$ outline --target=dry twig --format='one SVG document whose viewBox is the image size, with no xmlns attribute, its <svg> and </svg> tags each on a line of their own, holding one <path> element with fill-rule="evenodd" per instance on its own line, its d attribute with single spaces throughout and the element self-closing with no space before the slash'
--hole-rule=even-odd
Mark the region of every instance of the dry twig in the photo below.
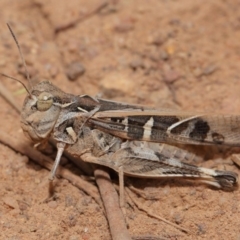
<svg viewBox="0 0 240 240">
<path fill-rule="evenodd" d="M 109 224 L 112 237 L 113 240 L 130 240 L 131 238 L 127 229 L 126 226 L 123 214 L 119 204 L 119 199 L 116 191 L 112 184 L 110 177 L 107 171 L 106 172 L 103 168 L 99 168 L 94 171 L 94 175 L 101 194 L 102 199 L 104 204 Z"/>
</svg>

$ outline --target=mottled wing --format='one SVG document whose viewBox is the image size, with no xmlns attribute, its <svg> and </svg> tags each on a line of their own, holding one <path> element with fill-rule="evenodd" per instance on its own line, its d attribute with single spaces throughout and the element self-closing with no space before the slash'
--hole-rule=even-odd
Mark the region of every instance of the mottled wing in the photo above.
<svg viewBox="0 0 240 240">
<path fill-rule="evenodd" d="M 219 144 L 233 146 L 240 146 L 240 116 L 236 115 L 215 115 L 200 113 L 183 112 L 178 110 L 164 109 L 157 109 L 136 105 L 132 105 L 104 100 L 100 100 L 101 108 L 90 120 L 94 127 L 114 135 L 125 139 L 138 140 L 157 142 L 175 142 L 193 144 Z"/>
<path fill-rule="evenodd" d="M 203 116 L 198 116 L 187 118 L 175 123 L 168 128 L 167 132 L 168 136 L 178 142 L 181 142 L 193 144 L 216 144 L 232 146 L 240 146 L 240 116 L 236 115 L 201 115 Z"/>
<path fill-rule="evenodd" d="M 183 117 L 174 115 L 163 115 L 155 113 L 155 115 L 151 114 L 152 115 L 143 115 L 140 113 L 136 114 L 136 112 L 129 112 L 127 116 L 122 116 L 120 112 L 118 117 L 117 115 L 107 118 L 91 118 L 89 121 L 94 127 L 103 131 L 125 139 L 134 140 L 141 140 L 146 141 L 161 142 L 172 141 L 172 139 L 168 137 L 167 133 L 167 129 L 172 125 L 184 119 Z"/>
</svg>

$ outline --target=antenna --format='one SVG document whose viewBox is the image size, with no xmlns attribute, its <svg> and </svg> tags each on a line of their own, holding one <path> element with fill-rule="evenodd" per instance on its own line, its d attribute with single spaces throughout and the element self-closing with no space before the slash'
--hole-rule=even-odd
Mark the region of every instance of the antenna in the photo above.
<svg viewBox="0 0 240 240">
<path fill-rule="evenodd" d="M 5 77 L 9 78 L 18 82 L 25 88 L 30 97 L 32 96 L 30 92 L 25 84 L 19 80 L 15 78 L 2 73 L 0 73 L 0 75 L 4 76 Z"/>
<path fill-rule="evenodd" d="M 21 48 L 14 33 L 13 32 L 12 28 L 10 26 L 8 22 L 7 25 L 12 36 L 17 46 L 22 62 L 24 66 L 27 77 L 28 82 L 30 87 L 30 89 L 32 89 L 32 85 L 28 70 L 27 71 L 27 66 L 23 56 L 23 54 L 21 50 Z M 30 92 L 26 86 L 26 85 L 21 82 L 21 81 L 17 79 L 4 74 L 0 74 L 6 77 L 10 78 L 17 81 L 21 83 L 27 91 L 30 96 L 31 96 Z"/>
</svg>

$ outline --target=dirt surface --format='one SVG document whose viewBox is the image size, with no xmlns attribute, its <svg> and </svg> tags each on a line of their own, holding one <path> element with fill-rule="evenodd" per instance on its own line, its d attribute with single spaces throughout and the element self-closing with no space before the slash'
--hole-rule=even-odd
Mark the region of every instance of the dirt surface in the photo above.
<svg viewBox="0 0 240 240">
<path fill-rule="evenodd" d="M 168 107 L 185 110 L 237 114 L 240 108 L 240 76 L 239 72 L 240 60 L 240 0 L 195 0 L 149 0 L 119 0 L 107 1 L 103 8 L 98 11 L 94 11 L 102 2 L 95 0 L 50 1 L 38 0 L 0 0 L 0 71 L 24 81 L 23 70 L 17 49 L 5 23 L 10 23 L 20 43 L 34 83 L 48 79 L 65 91 L 75 94 L 88 94 L 94 96 L 100 94 L 104 98 L 159 107 Z M 0 239 L 18 240 L 27 239 L 66 239 L 70 240 L 91 239 L 111 239 L 106 218 L 99 206 L 86 194 L 72 185 L 67 180 L 59 179 L 57 185 L 58 198 L 46 203 L 43 201 L 48 195 L 48 180 L 49 172 L 8 147 L 0 144 Z M 131 179 L 131 183 L 149 195 L 156 194 L 158 198 L 154 200 L 138 199 L 149 209 L 172 222 L 190 230 L 192 234 L 186 234 L 160 221 L 150 217 L 133 206 L 126 206 L 130 235 L 142 239 L 194 239 L 240 239 L 240 191 L 225 192 L 198 185 L 172 181 L 167 182 Z M 0 129 L 28 144 L 22 132 L 18 113 L 0 97 Z M 199 164 L 205 167 L 230 170 L 239 173 L 239 169 L 232 164 L 229 153 L 232 149 L 228 150 L 228 154 L 220 149 L 213 159 Z M 13 94 L 16 101 L 21 105 L 26 94 L 19 83 L 1 77 L 1 82 Z M 205 148 L 206 153 L 212 153 L 212 148 Z M 55 153 L 50 149 L 48 153 L 54 158 Z"/>
</svg>

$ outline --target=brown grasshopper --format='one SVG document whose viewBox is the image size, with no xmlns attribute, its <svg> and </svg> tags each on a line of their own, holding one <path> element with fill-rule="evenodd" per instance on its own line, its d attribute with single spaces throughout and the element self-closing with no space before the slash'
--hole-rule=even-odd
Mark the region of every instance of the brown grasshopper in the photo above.
<svg viewBox="0 0 240 240">
<path fill-rule="evenodd" d="M 21 116 L 21 123 L 24 133 L 35 142 L 40 143 L 51 137 L 56 141 L 58 151 L 51 174 L 50 179 L 54 178 L 56 170 L 64 150 L 78 157 L 87 152 L 93 157 L 90 161 L 111 168 L 120 173 L 136 177 L 146 177 L 150 178 L 173 177 L 193 178 L 220 188 L 232 190 L 237 184 L 238 176 L 235 172 L 207 169 L 184 163 L 188 158 L 195 158 L 189 152 L 164 143 L 173 144 L 177 143 L 190 144 L 196 144 L 240 146 L 240 116 L 196 114 L 166 109 L 158 109 L 107 100 L 86 95 L 74 95 L 64 92 L 46 80 L 32 87 L 28 74 L 30 88 L 25 87 L 28 93 L 23 104 Z M 23 57 L 17 41 L 10 27 L 9 28 Z"/>
</svg>

